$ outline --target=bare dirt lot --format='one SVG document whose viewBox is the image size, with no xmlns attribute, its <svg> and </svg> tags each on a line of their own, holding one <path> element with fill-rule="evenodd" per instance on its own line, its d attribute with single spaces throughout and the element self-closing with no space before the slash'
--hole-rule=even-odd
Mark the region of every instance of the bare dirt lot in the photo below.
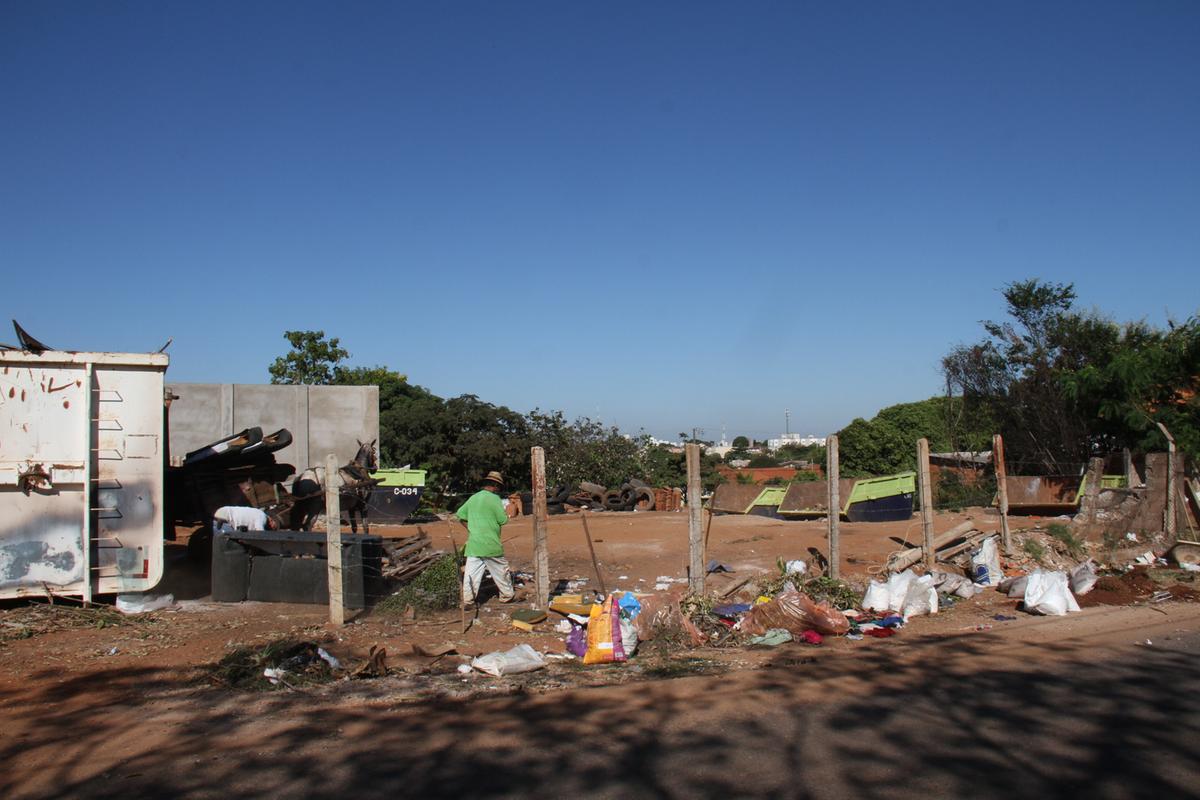
<svg viewBox="0 0 1200 800">
<path fill-rule="evenodd" d="M 1062 618 L 1035 618 L 1016 611 L 1016 602 L 992 591 L 911 623 L 890 639 L 828 639 L 820 648 L 793 643 L 771 650 L 701 648 L 670 653 L 650 647 L 626 664 L 585 668 L 576 661 L 553 661 L 546 670 L 499 679 L 455 670 L 465 657 L 528 642 L 542 652 L 563 652 L 563 637 L 544 623 L 531 634 L 511 627 L 509 606 L 485 603 L 478 622 L 463 636 L 457 610 L 410 619 L 367 612 L 342 629 L 329 628 L 323 607 L 258 603 L 216 604 L 204 600 L 206 584 L 177 544 L 164 588 L 185 599 L 178 609 L 140 617 L 20 605 L 0 610 L 0 796 L 77 796 L 386 796 L 874 796 L 962 793 L 974 796 L 1023 796 L 1064 774 L 1084 786 L 1112 773 L 1114 741 L 1125 747 L 1118 764 L 1141 788 L 1099 796 L 1173 795 L 1187 786 L 1198 746 L 1194 664 L 1200 609 L 1183 591 L 1164 604 L 1096 607 Z M 684 514 L 597 514 L 588 519 L 608 588 L 651 591 L 661 577 L 685 577 L 687 522 Z M 213 665 L 237 647 L 259 647 L 283 637 L 317 641 L 352 669 L 364 661 L 372 645 L 388 649 L 389 676 L 247 693 L 214 680 Z M 726 515 L 712 524 L 709 555 L 736 570 L 713 581 L 730 581 L 825 546 L 825 525 Z M 863 579 L 921 530 L 917 519 L 906 523 L 842 525 L 843 573 Z M 596 585 L 579 518 L 566 516 L 550 519 L 551 576 Z M 530 568 L 532 528 L 526 517 L 505 527 L 505 542 L 514 570 Z M 1056 755 L 1063 767 L 1054 771 L 1018 746 L 1023 740 Z M 435 659 L 414 654 L 413 645 L 453 645 L 458 653 Z M 445 524 L 422 525 L 438 547 L 450 548 Z M 998 518 L 975 509 L 976 527 L 995 530 Z M 938 515 L 939 533 L 969 515 Z M 415 533 L 415 529 L 379 529 L 385 536 Z M 928 775 L 904 777 L 923 764 Z"/>
</svg>

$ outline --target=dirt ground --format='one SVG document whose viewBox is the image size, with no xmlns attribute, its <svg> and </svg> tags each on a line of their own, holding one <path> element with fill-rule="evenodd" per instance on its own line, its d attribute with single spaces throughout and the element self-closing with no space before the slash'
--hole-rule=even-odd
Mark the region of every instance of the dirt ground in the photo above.
<svg viewBox="0 0 1200 800">
<path fill-rule="evenodd" d="M 242 723 L 255 714 L 272 727 L 311 723 L 312 705 L 396 710 L 469 697 L 506 697 L 655 682 L 665 678 L 704 675 L 728 676 L 764 668 L 838 665 L 819 674 L 843 688 L 865 678 L 857 672 L 890 648 L 899 654 L 914 642 L 946 642 L 972 636 L 1001 637 L 1013 646 L 1032 647 L 1081 638 L 1107 643 L 1140 641 L 1145 632 L 1200 629 L 1200 608 L 1190 590 L 1178 590 L 1162 605 L 1140 605 L 1133 619 L 1125 608 L 1097 607 L 1063 618 L 1038 618 L 1016 611 L 1017 602 L 991 590 L 933 616 L 916 618 L 894 638 L 854 640 L 828 638 L 820 648 L 793 643 L 773 650 L 703 648 L 674 654 L 650 647 L 626 664 L 585 668 L 576 661 L 554 660 L 547 670 L 501 679 L 455 671 L 468 657 L 526 642 L 544 653 L 564 652 L 564 637 L 545 622 L 531 634 L 511 627 L 511 607 L 487 601 L 469 632 L 462 634 L 458 610 L 405 619 L 367 611 L 340 629 L 330 627 L 324 607 L 262 603 L 218 604 L 208 600 L 207 574 L 188 559 L 182 542 L 170 545 L 167 575 L 160 590 L 174 592 L 181 602 L 175 609 L 138 617 L 12 603 L 0 609 L 0 755 L 6 765 L 0 796 L 37 796 L 56 793 L 46 782 L 49 770 L 65 781 L 114 774 L 170 737 L 200 725 L 204 736 L 253 736 Z M 589 523 L 606 588 L 649 592 L 665 578 L 683 582 L 687 571 L 687 515 L 654 512 L 590 515 Z M 236 647 L 259 647 L 284 637 L 317 641 L 351 669 L 364 661 L 371 646 L 386 648 L 391 675 L 367 680 L 345 680 L 300 690 L 247 693 L 213 683 L 212 666 Z M 774 572 L 777 559 L 807 558 L 811 547 L 827 553 L 824 521 L 794 522 L 751 516 L 719 516 L 711 526 L 708 556 L 728 565 L 734 572 L 709 577 L 715 588 L 761 572 Z M 904 523 L 842 524 L 843 576 L 859 583 L 879 572 L 888 555 L 921 537 L 919 517 Z M 586 589 L 597 587 L 580 519 L 574 515 L 550 518 L 551 580 L 585 582 Z M 79 748 L 62 751 L 54 743 L 72 737 L 67 729 L 102 711 L 106 722 L 96 730 L 118 729 L 125 734 L 91 742 L 86 764 L 63 765 Z M 514 571 L 531 571 L 532 521 L 526 516 L 505 527 L 504 542 Z M 936 515 L 936 532 L 942 532 L 971 517 L 978 529 L 997 530 L 999 518 L 984 509 Z M 439 549 L 451 547 L 446 523 L 420 525 Z M 452 645 L 457 652 L 437 659 L 416 654 L 413 646 Z M 412 535 L 418 526 L 372 528 L 384 536 Z"/>
</svg>

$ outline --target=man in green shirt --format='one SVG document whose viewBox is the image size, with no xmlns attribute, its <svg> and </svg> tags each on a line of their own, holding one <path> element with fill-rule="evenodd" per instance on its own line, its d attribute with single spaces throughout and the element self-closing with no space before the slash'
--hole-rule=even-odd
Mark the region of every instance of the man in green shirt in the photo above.
<svg viewBox="0 0 1200 800">
<path fill-rule="evenodd" d="M 511 580 L 508 563 L 504 556 L 500 534 L 501 528 L 509 519 L 499 495 L 503 484 L 502 476 L 496 471 L 490 471 L 484 480 L 482 489 L 470 497 L 456 512 L 457 518 L 467 526 L 468 536 L 465 551 L 466 559 L 463 586 L 463 601 L 468 604 L 476 602 L 477 593 L 486 571 L 492 578 L 499 591 L 499 598 L 502 603 L 511 603 L 516 599 Z"/>
</svg>

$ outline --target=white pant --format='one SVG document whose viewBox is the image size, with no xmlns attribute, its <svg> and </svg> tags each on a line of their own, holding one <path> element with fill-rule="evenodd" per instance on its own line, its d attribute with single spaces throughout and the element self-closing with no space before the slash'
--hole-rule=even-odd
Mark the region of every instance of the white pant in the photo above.
<svg viewBox="0 0 1200 800">
<path fill-rule="evenodd" d="M 465 603 L 474 603 L 484 576 L 485 570 L 492 578 L 499 591 L 501 601 L 507 601 L 513 598 L 514 594 L 507 560 L 503 557 L 475 557 L 467 556 L 465 562 L 465 569 L 463 585 L 463 599 Z"/>
</svg>

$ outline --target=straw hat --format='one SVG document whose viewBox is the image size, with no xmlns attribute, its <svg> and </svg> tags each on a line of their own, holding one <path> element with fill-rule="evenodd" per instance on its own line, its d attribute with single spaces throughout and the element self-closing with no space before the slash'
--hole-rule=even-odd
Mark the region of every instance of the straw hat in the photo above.
<svg viewBox="0 0 1200 800">
<path fill-rule="evenodd" d="M 490 482 L 494 483 L 498 486 L 503 487 L 504 482 L 500 472 L 492 470 L 484 477 L 484 482 Z"/>
</svg>

